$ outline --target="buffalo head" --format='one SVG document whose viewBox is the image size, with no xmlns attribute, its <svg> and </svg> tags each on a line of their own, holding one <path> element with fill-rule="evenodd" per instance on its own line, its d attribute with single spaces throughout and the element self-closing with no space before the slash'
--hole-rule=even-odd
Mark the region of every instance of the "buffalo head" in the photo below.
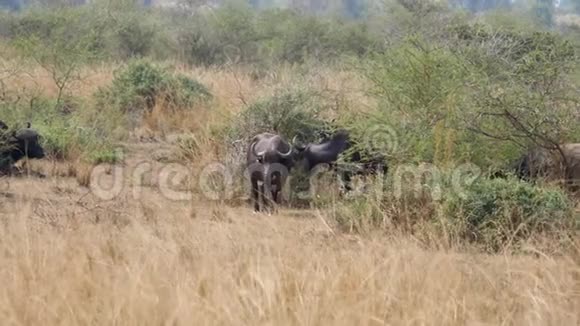
<svg viewBox="0 0 580 326">
<path fill-rule="evenodd" d="M 345 156 L 345 161 L 355 164 L 358 168 L 354 171 L 345 170 L 341 173 L 347 191 L 351 189 L 350 180 L 353 174 L 363 174 L 361 175 L 383 172 L 386 176 L 387 168 L 384 155 L 375 155 L 371 157 L 367 157 L 359 150 L 355 149 L 355 142 L 352 140 L 348 131 L 340 128 L 339 130 L 328 136 L 322 141 L 318 143 L 309 143 L 304 145 L 297 142 L 297 136 L 293 140 L 293 145 L 297 152 L 296 159 L 306 172 L 311 172 L 318 164 L 326 164 L 332 168 L 336 168 L 336 163 L 341 155 Z"/>
<path fill-rule="evenodd" d="M 0 152 L 0 157 L 3 163 L 3 168 L 6 168 L 22 159 L 26 157 L 32 159 L 41 159 L 45 157 L 44 149 L 42 147 L 40 143 L 40 136 L 37 131 L 31 128 L 29 122 L 26 128 L 10 132 L 7 125 L 2 122 L 0 125 L 0 133 L 2 133 L 2 142 Z"/>
<path fill-rule="evenodd" d="M 298 143 L 296 135 L 292 142 L 294 147 L 296 150 L 295 160 L 300 162 L 300 165 L 308 172 L 310 171 L 319 164 L 326 164 L 333 165 L 337 160 L 340 154 L 351 147 L 350 136 L 346 130 L 339 130 L 319 143 L 309 143 L 305 145 Z"/>
<path fill-rule="evenodd" d="M 14 136 L 18 144 L 17 147 L 19 153 L 26 157 L 34 159 L 41 159 L 45 157 L 44 149 L 40 144 L 40 136 L 37 131 L 27 128 L 17 131 Z"/>
<path fill-rule="evenodd" d="M 273 202 L 277 203 L 279 194 L 294 163 L 294 151 L 288 142 L 278 135 L 270 133 L 262 133 L 254 137 L 250 143 L 247 154 L 247 164 L 249 171 L 252 187 L 252 197 L 254 201 L 254 209 L 259 212 L 260 208 L 258 198 L 261 193 L 265 206 L 269 203 L 265 196 L 272 196 Z M 258 182 L 261 182 L 261 190 L 258 189 Z"/>
</svg>

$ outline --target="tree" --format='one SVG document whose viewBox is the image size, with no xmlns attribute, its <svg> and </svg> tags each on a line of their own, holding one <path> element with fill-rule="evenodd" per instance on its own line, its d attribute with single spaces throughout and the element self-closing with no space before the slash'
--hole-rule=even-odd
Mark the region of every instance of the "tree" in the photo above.
<svg viewBox="0 0 580 326">
<path fill-rule="evenodd" d="M 5 8 L 12 10 L 20 10 L 22 5 L 20 1 L 21 0 L 0 0 L 0 9 Z"/>
<path fill-rule="evenodd" d="M 457 0 L 459 1 L 454 1 L 456 5 L 458 5 L 473 12 L 478 12 L 488 10 L 499 9 L 508 7 L 512 4 L 510 0 Z"/>
<path fill-rule="evenodd" d="M 469 35 L 474 38 L 467 42 L 471 53 L 478 53 L 479 59 L 470 58 L 470 62 L 479 62 L 475 70 L 479 72 L 473 92 L 477 109 L 466 115 L 465 122 L 468 129 L 492 139 L 514 143 L 526 148 L 530 145 L 559 152 L 564 163 L 567 163 L 559 145 L 574 138 L 580 113 L 580 105 L 576 98 L 577 88 L 569 77 L 574 68 L 577 57 L 571 44 L 557 34 L 546 32 L 520 33 L 479 30 Z"/>
<path fill-rule="evenodd" d="M 554 0 L 536 0 L 534 7 L 534 11 L 536 19 L 538 19 L 541 24 L 545 26 L 552 27 L 554 20 L 554 8 L 555 10 Z"/>
<path fill-rule="evenodd" d="M 572 3 L 574 11 L 576 12 L 574 13 L 580 14 L 580 0 L 570 0 L 571 4 Z"/>
<path fill-rule="evenodd" d="M 355 18 L 359 18 L 363 9 L 364 6 L 361 0 L 343 0 L 344 9 L 346 13 L 349 17 Z"/>
<path fill-rule="evenodd" d="M 101 28 L 87 23 L 84 16 L 73 10 L 63 8 L 52 11 L 49 15 L 30 18 L 39 20 L 29 24 L 22 24 L 17 27 L 17 37 L 13 42 L 24 58 L 31 59 L 44 69 L 49 72 L 54 83 L 58 90 L 56 104 L 60 105 L 63 98 L 73 81 L 80 79 L 80 72 L 81 66 L 95 58 L 98 54 Z M 50 26 L 50 28 L 34 28 L 30 26 Z M 75 29 L 69 27 L 75 25 Z"/>
</svg>

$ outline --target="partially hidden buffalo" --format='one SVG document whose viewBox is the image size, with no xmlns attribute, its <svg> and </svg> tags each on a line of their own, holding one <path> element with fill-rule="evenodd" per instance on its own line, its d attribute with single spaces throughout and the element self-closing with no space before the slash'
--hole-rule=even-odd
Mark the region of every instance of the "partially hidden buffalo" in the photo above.
<svg viewBox="0 0 580 326">
<path fill-rule="evenodd" d="M 514 173 L 521 179 L 529 181 L 539 178 L 556 179 L 563 179 L 568 187 L 577 190 L 580 186 L 580 143 L 570 143 L 568 144 L 563 144 L 559 146 L 561 151 L 555 149 L 551 150 L 539 147 L 530 150 L 524 154 L 512 164 L 511 168 Z"/>
<path fill-rule="evenodd" d="M 37 159 L 41 159 L 45 157 L 44 149 L 42 147 L 40 143 L 40 137 L 37 131 L 31 128 L 30 123 L 28 123 L 26 128 L 10 131 L 8 126 L 2 121 L 0 121 L 0 172 L 9 174 L 14 164 L 24 158 Z"/>
<path fill-rule="evenodd" d="M 381 154 L 377 154 L 370 156 L 363 156 L 360 150 L 354 150 L 354 144 L 347 130 L 338 130 L 328 138 L 319 143 L 311 143 L 304 145 L 296 144 L 297 137 L 294 137 L 293 144 L 297 151 L 297 160 L 301 162 L 301 166 L 305 171 L 310 172 L 320 164 L 327 164 L 331 169 L 340 173 L 346 192 L 352 190 L 351 181 L 352 177 L 356 175 L 367 175 L 380 173 L 387 174 L 388 168 L 385 157 Z M 337 162 L 341 154 L 348 153 L 345 157 L 345 162 L 351 163 L 357 166 L 353 169 L 343 169 L 337 171 Z"/>
<path fill-rule="evenodd" d="M 289 173 L 293 165 L 294 153 L 292 146 L 284 139 L 279 135 L 266 132 L 254 136 L 249 145 L 247 153 L 247 167 L 249 171 L 251 186 L 251 196 L 255 211 L 260 211 L 260 197 L 262 200 L 264 208 L 271 208 L 272 203 L 279 204 L 279 195 L 287 179 Z"/>
</svg>

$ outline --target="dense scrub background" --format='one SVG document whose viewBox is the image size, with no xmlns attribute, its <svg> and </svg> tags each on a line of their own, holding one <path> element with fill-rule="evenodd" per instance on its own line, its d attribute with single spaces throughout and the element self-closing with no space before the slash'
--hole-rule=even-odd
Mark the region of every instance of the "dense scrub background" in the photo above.
<svg viewBox="0 0 580 326">
<path fill-rule="evenodd" d="M 146 129 L 150 135 L 188 134 L 178 140 L 181 151 L 174 157 L 197 168 L 217 159 L 239 170 L 244 150 L 230 145 L 239 139 L 244 143 L 258 131 L 275 131 L 290 139 L 298 135 L 305 141 L 316 141 L 336 128 L 348 128 L 367 153 L 379 152 L 388 156 L 391 173 L 372 187 L 382 190 L 379 195 L 336 201 L 331 191 L 311 201 L 318 208 L 336 207 L 329 215 L 348 231 L 402 229 L 430 242 L 436 233 L 450 243 L 472 240 L 493 252 L 546 232 L 553 234 L 576 232 L 575 196 L 553 185 L 531 185 L 515 179 L 490 180 L 486 174 L 506 167 L 529 146 L 580 141 L 578 90 L 580 83 L 578 52 L 580 48 L 580 19 L 572 2 L 556 9 L 547 1 L 520 1 L 510 7 L 463 10 L 454 3 L 400 0 L 369 4 L 354 17 L 334 12 L 306 12 L 294 9 L 266 8 L 256 9 L 242 2 L 227 2 L 218 7 L 145 8 L 130 1 L 98 1 L 78 7 L 55 2 L 27 6 L 18 11 L 0 12 L 0 115 L 9 125 L 22 125 L 29 120 L 43 134 L 48 153 L 53 159 L 91 164 L 120 162 L 116 144 Z M 448 185 L 456 168 L 468 163 L 478 167 L 479 179 L 459 195 Z M 397 167 L 414 167 L 411 183 L 419 181 L 420 188 L 397 190 Z M 444 196 L 433 196 L 431 181 L 424 181 L 419 163 L 431 164 L 427 175 L 438 174 Z M 223 88 L 219 75 L 227 73 L 234 86 Z M 287 204 L 298 205 L 299 199 L 292 197 Z M 303 190 L 304 183 L 291 186 Z M 78 180 L 86 185 L 86 175 Z"/>
</svg>

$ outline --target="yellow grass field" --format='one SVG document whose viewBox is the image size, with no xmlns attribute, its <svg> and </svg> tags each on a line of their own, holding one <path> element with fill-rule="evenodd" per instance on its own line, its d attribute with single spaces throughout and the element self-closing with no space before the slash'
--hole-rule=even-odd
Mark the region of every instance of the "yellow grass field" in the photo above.
<svg viewBox="0 0 580 326">
<path fill-rule="evenodd" d="M 409 236 L 373 234 L 362 236 L 340 232 L 323 211 L 284 208 L 276 215 L 254 214 L 249 205 L 230 206 L 198 196 L 183 200 L 170 200 L 158 185 L 159 171 L 164 165 L 155 154 L 174 149 L 171 141 L 161 140 L 144 144 L 133 140 L 125 144 L 126 154 L 120 192 L 110 200 L 99 198 L 91 189 L 78 184 L 91 185 L 90 168 L 75 163 L 31 162 L 30 166 L 47 174 L 48 178 L 24 177 L 0 179 L 0 325 L 481 325 L 580 325 L 580 240 L 576 241 L 576 249 L 564 255 L 552 256 L 536 251 L 534 255 L 483 255 L 465 248 L 435 249 L 423 246 Z M 186 128 L 184 120 L 199 129 L 208 121 L 215 123 L 242 107 L 242 102 L 269 92 L 270 87 L 284 82 L 284 72 L 258 85 L 241 72 L 187 71 L 209 85 L 218 98 L 218 107 L 206 116 L 181 119 L 181 127 Z M 78 90 L 87 94 L 111 79 L 111 70 L 87 74 L 88 84 Z M 348 77 L 336 78 L 322 74 L 310 83 L 331 89 L 344 89 Z M 364 106 L 364 98 L 358 89 L 350 92 L 351 100 Z M 146 165 L 155 172 L 136 174 L 137 167 Z M 30 80 L 20 79 L 21 85 L 31 85 Z M 136 179 L 134 175 L 144 175 L 144 180 Z M 192 130 L 205 135 L 204 130 Z"/>
</svg>

